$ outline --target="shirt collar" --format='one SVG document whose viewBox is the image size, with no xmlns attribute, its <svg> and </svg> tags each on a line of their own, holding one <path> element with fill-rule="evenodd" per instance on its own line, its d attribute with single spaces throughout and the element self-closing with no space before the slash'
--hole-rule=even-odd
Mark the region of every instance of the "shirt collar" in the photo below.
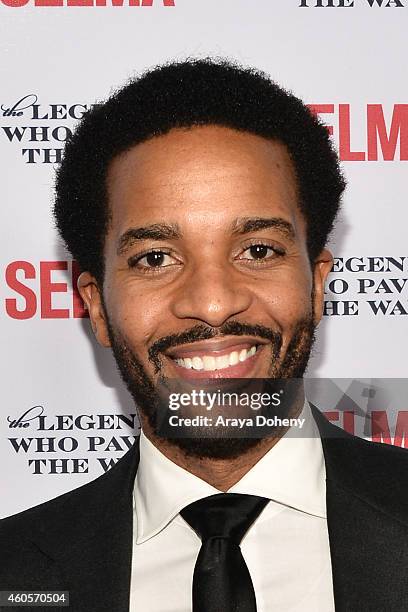
<svg viewBox="0 0 408 612">
<path fill-rule="evenodd" d="M 135 480 L 134 497 L 136 517 L 137 533 L 136 543 L 140 544 L 161 531 L 179 512 L 183 508 L 189 504 L 202 498 L 221 492 L 171 461 L 156 448 L 141 431 L 140 442 L 140 460 Z"/>
<path fill-rule="evenodd" d="M 317 427 L 312 416 L 309 404 L 306 400 L 299 418 L 305 418 L 305 423 L 300 434 L 293 436 L 286 434 L 228 491 L 232 493 L 242 493 L 262 496 L 284 505 L 326 519 L 325 468 L 321 442 Z M 134 496 L 136 519 L 136 542 L 140 544 L 157 534 L 187 505 L 202 498 L 219 493 L 220 491 L 174 463 L 162 454 L 141 431 L 140 442 L 140 461 L 135 481 Z"/>
</svg>

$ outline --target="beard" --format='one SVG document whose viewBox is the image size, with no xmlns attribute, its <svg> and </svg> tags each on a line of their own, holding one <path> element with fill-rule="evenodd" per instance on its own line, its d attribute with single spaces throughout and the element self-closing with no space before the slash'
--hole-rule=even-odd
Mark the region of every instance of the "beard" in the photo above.
<svg viewBox="0 0 408 612">
<path fill-rule="evenodd" d="M 281 435 L 283 430 L 279 427 L 273 428 L 269 427 L 267 434 L 260 437 L 245 437 L 245 432 L 238 437 L 232 437 L 230 430 L 226 436 L 218 433 L 217 437 L 210 436 L 207 431 L 200 432 L 200 428 L 194 436 L 189 435 L 174 437 L 160 432 L 158 415 L 163 402 L 159 389 L 166 385 L 166 379 L 163 375 L 162 353 L 169 348 L 196 341 L 227 335 L 248 335 L 269 340 L 272 348 L 271 360 L 268 372 L 268 379 L 302 379 L 308 363 L 315 338 L 315 326 L 312 313 L 298 321 L 283 357 L 281 353 L 283 337 L 281 333 L 261 325 L 250 325 L 234 321 L 228 322 L 216 330 L 203 325 L 198 325 L 182 333 L 168 335 L 155 342 L 148 350 L 149 361 L 153 364 L 159 381 L 154 382 L 137 356 L 129 347 L 122 336 L 113 329 L 105 308 L 105 314 L 110 342 L 119 373 L 141 414 L 147 421 L 152 433 L 182 451 L 187 456 L 198 458 L 231 459 L 238 457 L 261 443 L 263 438 Z"/>
</svg>

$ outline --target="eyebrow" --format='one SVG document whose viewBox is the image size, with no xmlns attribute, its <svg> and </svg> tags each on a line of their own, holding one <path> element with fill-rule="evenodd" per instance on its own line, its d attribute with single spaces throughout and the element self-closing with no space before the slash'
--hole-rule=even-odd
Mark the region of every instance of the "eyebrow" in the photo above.
<svg viewBox="0 0 408 612">
<path fill-rule="evenodd" d="M 171 224 L 159 223 L 147 226 L 135 228 L 130 228 L 122 234 L 119 240 L 117 251 L 117 255 L 121 256 L 136 243 L 145 240 L 156 240 L 179 239 L 183 237 L 178 224 Z M 292 224 L 280 217 L 265 218 L 261 217 L 243 217 L 235 220 L 232 225 L 232 233 L 236 235 L 243 235 L 265 229 L 272 228 L 276 229 L 287 238 L 291 241 L 295 241 L 295 232 Z"/>
<path fill-rule="evenodd" d="M 233 223 L 232 230 L 233 234 L 243 235 L 264 229 L 273 228 L 277 230 L 292 242 L 295 240 L 295 231 L 293 225 L 289 222 L 282 218 L 278 217 L 265 218 L 263 217 L 244 217 L 238 219 Z"/>
<path fill-rule="evenodd" d="M 119 256 L 124 254 L 134 243 L 148 239 L 155 240 L 177 239 L 181 238 L 181 233 L 178 224 L 168 224 L 161 223 L 137 228 L 130 228 L 120 237 L 117 252 Z"/>
</svg>

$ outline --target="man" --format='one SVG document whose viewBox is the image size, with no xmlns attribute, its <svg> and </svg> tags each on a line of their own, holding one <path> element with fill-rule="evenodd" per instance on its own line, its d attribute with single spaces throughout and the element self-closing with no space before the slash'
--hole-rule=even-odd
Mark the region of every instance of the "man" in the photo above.
<svg viewBox="0 0 408 612">
<path fill-rule="evenodd" d="M 129 84 L 86 116 L 67 146 L 57 181 L 55 213 L 59 231 L 82 270 L 79 285 L 98 343 L 112 348 L 121 374 L 139 408 L 142 433 L 134 448 L 110 471 L 88 485 L 1 522 L 1 590 L 69 590 L 71 611 L 147 612 L 302 611 L 394 612 L 407 610 L 407 494 L 402 484 L 408 460 L 405 450 L 366 442 L 341 432 L 305 401 L 302 388 L 294 393 L 289 415 L 306 419 L 305 432 L 291 439 L 288 428 L 271 427 L 268 434 L 256 438 L 247 427 L 239 438 L 227 424 L 218 435 L 210 425 L 182 426 L 178 436 L 160 432 L 161 389 L 170 384 L 222 384 L 233 379 L 301 380 L 313 345 L 314 331 L 322 315 L 324 283 L 333 261 L 325 245 L 337 213 L 344 183 L 326 130 L 301 102 L 260 73 L 220 61 L 195 60 L 161 66 Z"/>
</svg>

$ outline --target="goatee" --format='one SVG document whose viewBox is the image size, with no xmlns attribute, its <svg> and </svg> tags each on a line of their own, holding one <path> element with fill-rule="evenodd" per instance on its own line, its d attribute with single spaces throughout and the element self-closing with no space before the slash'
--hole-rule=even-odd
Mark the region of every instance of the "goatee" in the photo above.
<svg viewBox="0 0 408 612">
<path fill-rule="evenodd" d="M 171 347 L 224 335 L 247 335 L 267 339 L 272 346 L 271 361 L 268 373 L 269 379 L 302 379 L 306 369 L 315 337 L 315 327 L 312 315 L 298 321 L 284 355 L 280 357 L 282 346 L 282 334 L 261 325 L 249 325 L 232 320 L 216 330 L 203 325 L 198 325 L 182 333 L 169 335 L 155 342 L 149 349 L 149 359 L 154 366 L 158 379 L 158 383 L 154 383 L 147 373 L 141 362 L 119 334 L 114 331 L 105 312 L 111 345 L 119 372 L 143 418 L 147 420 L 149 426 L 154 434 L 160 437 L 157 417 L 161 400 L 159 385 L 166 381 L 162 373 L 162 352 Z M 170 437 L 166 435 L 166 441 L 182 450 L 186 455 L 198 458 L 231 459 L 239 456 L 260 444 L 262 437 L 211 437 L 207 433 L 201 437 L 193 436 Z M 278 435 L 278 431 L 270 430 L 269 436 Z"/>
</svg>

